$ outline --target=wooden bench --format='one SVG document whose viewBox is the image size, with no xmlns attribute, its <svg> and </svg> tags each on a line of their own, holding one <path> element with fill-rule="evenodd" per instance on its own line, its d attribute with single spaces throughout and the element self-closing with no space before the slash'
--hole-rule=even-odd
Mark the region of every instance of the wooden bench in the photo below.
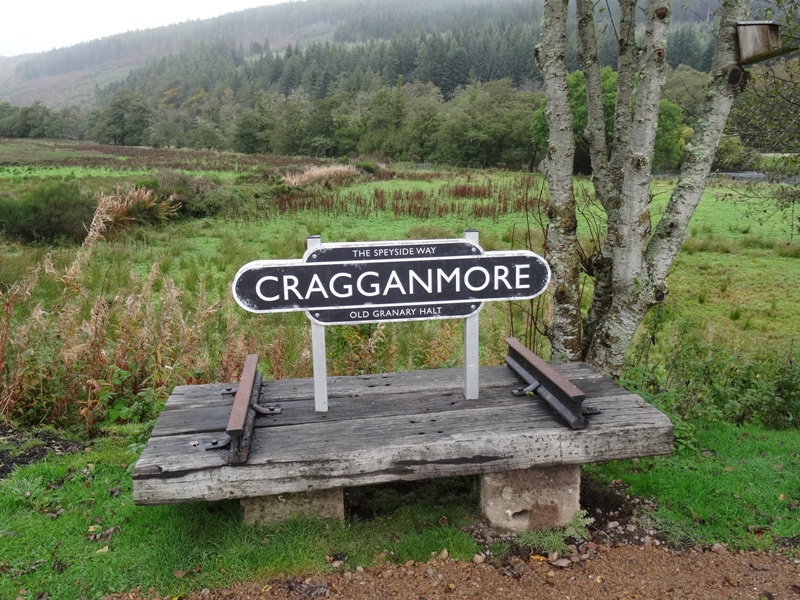
<svg viewBox="0 0 800 600">
<path fill-rule="evenodd" d="M 481 508 L 491 523 L 515 530 L 568 524 L 578 509 L 581 464 L 670 453 L 673 449 L 672 424 L 664 414 L 582 363 L 556 363 L 552 367 L 586 393 L 586 403 L 600 412 L 587 417 L 588 425 L 581 429 L 569 429 L 540 398 L 512 393 L 527 383 L 508 367 L 480 367 L 480 400 L 464 400 L 464 369 L 442 369 L 362 376 L 328 378 L 329 412 L 315 412 L 313 379 L 264 381 L 257 396 L 260 404 L 279 405 L 282 413 L 257 417 L 246 463 L 230 466 L 227 449 L 205 450 L 204 445 L 224 437 L 237 384 L 215 384 L 177 387 L 171 395 L 133 472 L 134 502 L 144 505 L 235 499 L 243 501 L 247 523 L 286 517 L 298 511 L 343 518 L 342 488 L 387 482 L 479 474 L 481 478 Z"/>
</svg>

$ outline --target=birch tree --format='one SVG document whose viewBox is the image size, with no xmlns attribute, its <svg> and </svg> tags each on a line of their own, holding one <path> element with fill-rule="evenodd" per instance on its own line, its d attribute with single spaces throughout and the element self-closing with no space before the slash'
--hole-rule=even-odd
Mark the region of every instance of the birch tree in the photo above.
<svg viewBox="0 0 800 600">
<path fill-rule="evenodd" d="M 748 0 L 722 0 L 716 26 L 717 41 L 709 83 L 703 97 L 701 113 L 692 141 L 687 145 L 679 180 L 658 223 L 651 228 L 650 182 L 672 7 L 668 0 L 645 0 L 643 36 L 636 43 L 636 0 L 619 0 L 619 17 L 612 23 L 618 41 L 617 84 L 613 135 L 607 139 L 604 121 L 594 1 L 576 0 L 581 64 L 585 76 L 588 122 L 583 135 L 590 149 L 595 194 L 606 215 L 606 234 L 597 253 L 579 260 L 576 209 L 572 181 L 574 142 L 565 63 L 568 0 L 545 0 L 542 27 L 542 42 L 535 53 L 544 78 L 547 101 L 546 116 L 551 137 L 542 168 L 549 188 L 546 247 L 553 274 L 552 318 L 547 328 L 554 359 L 583 360 L 612 375 L 618 374 L 634 334 L 650 308 L 663 301 L 667 293 L 667 274 L 685 238 L 688 223 L 699 201 L 733 101 L 745 81 L 739 62 L 735 23 L 745 17 Z M 580 272 L 588 274 L 594 282 L 590 309 L 583 319 L 580 310 Z"/>
</svg>

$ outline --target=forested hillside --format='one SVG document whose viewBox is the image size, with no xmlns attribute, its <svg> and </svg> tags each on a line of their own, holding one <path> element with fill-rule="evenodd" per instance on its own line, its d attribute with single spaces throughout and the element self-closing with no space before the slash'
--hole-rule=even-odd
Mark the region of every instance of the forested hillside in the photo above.
<svg viewBox="0 0 800 600">
<path fill-rule="evenodd" d="M 185 146 L 327 156 L 366 154 L 404 160 L 432 160 L 472 166 L 503 164 L 522 166 L 536 162 L 547 135 L 541 120 L 541 78 L 533 55 L 540 40 L 541 2 L 528 0 L 411 0 L 400 4 L 387 0 L 310 0 L 231 13 L 219 18 L 118 35 L 30 57 L 16 65 L 16 77 L 34 83 L 112 65 L 145 61 L 122 78 L 95 83 L 93 105 L 65 105 L 49 100 L 24 106 L 0 103 L 0 136 L 88 138 L 101 142 L 130 145 Z M 708 5 L 695 0 L 677 9 L 669 46 L 668 65 L 706 72 L 713 48 Z M 669 148 L 659 167 L 674 168 L 683 141 L 685 121 L 681 106 L 673 105 L 664 116 Z M 615 15 L 599 8 L 605 23 L 598 31 L 601 63 L 612 71 L 616 66 Z M 575 26 L 569 38 L 567 62 L 571 70 L 578 69 Z M 577 91 L 582 83 L 577 75 L 572 84 Z"/>
<path fill-rule="evenodd" d="M 311 41 L 361 42 L 376 39 L 388 39 L 400 33 L 413 30 L 422 33 L 439 33 L 450 30 L 466 31 L 513 24 L 538 24 L 541 13 L 541 0 L 497 0 L 489 3 L 484 0 L 410 0 L 400 3 L 383 0 L 309 0 L 239 11 L 211 19 L 193 21 L 152 29 L 125 33 L 41 53 L 22 61 L 15 70 L 19 78 L 30 79 L 75 71 L 115 61 L 140 61 L 190 49 L 194 42 L 227 39 L 244 48 L 267 41 L 272 48 L 279 48 L 288 43 L 307 43 Z M 680 22 L 709 21 L 714 5 L 693 0 L 676 8 L 675 21 Z"/>
<path fill-rule="evenodd" d="M 57 87 L 46 97 L 33 97 L 29 103 L 39 100 L 52 107 L 62 108 L 66 105 L 57 93 L 58 88 L 74 81 L 69 76 L 81 73 L 104 87 L 113 79 L 119 79 L 119 72 L 152 59 L 194 50 L 200 43 L 222 40 L 244 54 L 259 53 L 265 46 L 279 51 L 287 45 L 329 41 L 344 44 L 390 39 L 411 32 L 421 35 L 452 33 L 462 45 L 465 37 L 474 37 L 489 29 L 502 34 L 510 27 L 535 36 L 526 46 L 536 41 L 541 12 L 541 0 L 499 0 L 489 3 L 482 0 L 409 0 L 400 4 L 386 0 L 308 0 L 240 11 L 212 19 L 191 21 L 148 30 L 128 32 L 30 56 L 3 60 L 7 65 L 15 67 L 13 77 L 6 67 L 0 73 L 0 99 L 12 99 L 16 91 L 27 86 L 31 94 L 37 80 L 49 78 L 50 87 Z M 675 33 L 680 55 L 673 60 L 701 69 L 707 65 L 709 37 L 703 28 L 691 27 L 685 30 L 678 26 Z M 692 0 L 675 9 L 675 21 L 679 23 L 705 23 L 711 19 L 712 6 L 699 0 Z M 507 52 L 526 51 L 513 40 L 509 40 Z M 606 47 L 605 60 L 610 60 L 614 48 Z"/>
</svg>

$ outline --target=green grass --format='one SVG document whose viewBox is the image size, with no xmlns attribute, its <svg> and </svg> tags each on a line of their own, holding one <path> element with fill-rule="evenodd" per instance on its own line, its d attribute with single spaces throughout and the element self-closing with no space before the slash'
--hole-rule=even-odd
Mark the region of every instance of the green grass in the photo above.
<svg viewBox="0 0 800 600">
<path fill-rule="evenodd" d="M 368 566 L 381 556 L 399 564 L 411 559 L 422 561 L 446 548 L 455 559 L 468 560 L 477 552 L 476 542 L 460 529 L 476 516 L 477 496 L 467 482 L 445 480 L 412 486 L 416 492 L 402 496 L 383 488 L 368 497 L 376 516 L 366 521 L 353 516 L 345 523 L 312 519 L 294 520 L 269 527 L 242 526 L 241 509 L 237 501 L 153 507 L 133 506 L 128 465 L 137 458 L 129 448 L 131 438 L 113 436 L 97 440 L 92 449 L 83 454 L 53 457 L 18 470 L 0 485 L 0 544 L 0 598 L 15 598 L 24 588 L 32 598 L 46 592 L 51 600 L 98 597 L 139 587 L 145 590 L 152 587 L 169 596 L 228 585 L 243 578 L 266 578 L 331 569 L 325 557 L 340 553 L 347 557 L 344 567 Z"/>
<path fill-rule="evenodd" d="M 710 338 L 733 347 L 741 346 L 752 350 L 793 341 L 800 330 L 800 312 L 797 307 L 797 291 L 800 287 L 800 261 L 795 258 L 784 257 L 775 251 L 767 253 L 755 251 L 734 243 L 731 252 L 722 253 L 717 251 L 680 254 L 675 263 L 669 281 L 669 303 L 674 313 L 674 324 L 690 319 Z"/>
<path fill-rule="evenodd" d="M 51 167 L 0 167 L 0 179 L 16 179 L 23 180 L 31 178 L 75 178 L 98 177 L 108 177 L 117 175 L 119 171 L 104 167 L 93 168 L 77 167 L 67 167 L 53 166 Z M 141 176 L 147 174 L 148 170 L 128 171 L 125 175 L 134 176 Z"/>
<path fill-rule="evenodd" d="M 140 585 L 171 595 L 228 584 L 238 579 L 330 569 L 324 557 L 340 552 L 348 556 L 347 568 L 369 564 L 379 554 L 397 561 L 422 560 L 446 547 L 453 556 L 470 559 L 476 546 L 460 527 L 476 515 L 474 493 L 442 495 L 437 503 L 418 495 L 399 500 L 389 492 L 376 494 L 369 502 L 380 509 L 372 519 L 351 518 L 345 525 L 321 521 L 297 521 L 266 528 L 243 528 L 240 507 L 234 502 L 162 507 L 137 507 L 132 504 L 129 468 L 136 455 L 127 449 L 131 439 L 113 436 L 99 440 L 88 454 L 54 457 L 20 470 L 0 485 L 0 597 L 14 597 L 27 588 L 31 597 L 46 591 L 50 598 L 94 597 Z M 465 228 L 477 228 L 486 249 L 521 248 L 521 236 L 533 222 L 521 212 L 483 219 L 450 215 L 422 220 L 389 213 L 329 215 L 319 209 L 281 215 L 272 207 L 268 213 L 242 211 L 240 219 L 179 220 L 164 226 L 131 228 L 97 246 L 83 277 L 90 298 L 80 309 L 86 318 L 93 295 L 104 293 L 108 298 L 147 274 L 154 263 L 177 284 L 187 316 L 199 305 L 202 293 L 212 302 L 229 300 L 229 285 L 238 267 L 253 259 L 301 258 L 307 235 L 321 235 L 326 242 L 459 236 Z M 781 540 L 800 535 L 799 430 L 775 432 L 716 423 L 680 423 L 680 449 L 674 456 L 590 467 L 589 474 L 626 481 L 633 494 L 657 497 L 659 510 L 642 516 L 678 541 L 705 545 L 723 541 L 734 548 L 777 548 Z M 791 345 L 800 329 L 797 289 L 800 282 L 800 246 L 787 244 L 786 232 L 775 223 L 749 222 L 730 198 L 737 188 L 726 184 L 708 188 L 691 224 L 687 241 L 673 268 L 665 310 L 670 314 L 652 352 L 665 356 L 687 328 L 744 356 Z M 241 314 L 227 304 L 211 319 L 203 342 L 213 356 L 222 355 L 228 330 L 238 330 L 249 351 L 261 352 L 264 375 L 287 374 L 276 360 L 301 368 L 306 321 L 301 313 L 268 317 Z M 109 156 L 52 143 L 4 144 L 0 144 L 0 165 L 28 161 L 34 167 L 0 166 L 14 177 L 0 177 L 0 194 L 15 198 L 41 182 L 40 177 L 78 177 L 83 189 L 100 191 L 156 170 L 131 171 L 38 166 L 37 160 L 54 160 L 59 156 L 94 158 Z M 460 360 L 460 335 L 447 322 L 388 324 L 372 362 L 395 370 L 455 364 Z M 359 179 L 341 191 L 371 198 L 376 193 L 423 191 L 437 194 L 456 183 L 502 187 L 520 176 L 512 173 L 446 171 L 431 181 Z M 5 242 L 0 247 L 0 291 L 22 278 L 50 253 L 57 269 L 71 263 L 74 247 L 33 248 Z M 374 326 L 329 328 L 330 372 L 362 368 L 354 354 L 375 331 Z M 505 352 L 502 341 L 508 327 L 507 308 L 491 305 L 481 314 L 481 363 L 501 364 Z M 206 161 L 192 163 L 198 173 L 212 174 L 233 197 L 237 191 L 254 207 L 259 185 L 234 187 L 234 177 L 250 164 L 242 157 L 242 166 L 223 171 L 205 171 Z M 62 290 L 54 279 L 44 277 L 31 299 L 50 307 Z M 656 221 L 673 182 L 655 181 L 653 217 Z M 578 230 L 585 240 L 590 227 L 584 219 Z M 579 179 L 577 189 L 591 184 Z"/>
<path fill-rule="evenodd" d="M 800 537 L 800 430 L 770 431 L 754 426 L 737 426 L 719 422 L 698 424 L 695 433 L 695 449 L 687 448 L 667 457 L 645 458 L 635 462 L 621 461 L 590 467 L 590 473 L 598 474 L 608 479 L 619 479 L 630 486 L 628 494 L 657 499 L 658 510 L 640 515 L 640 519 L 670 536 L 674 543 L 709 546 L 719 542 L 727 544 L 731 549 L 746 548 L 776 549 L 782 547 L 782 541 Z"/>
<path fill-rule="evenodd" d="M 172 596 L 228 585 L 238 580 L 271 578 L 331 569 L 326 557 L 341 555 L 348 557 L 343 568 L 352 569 L 386 560 L 400 564 L 408 560 L 423 561 L 445 548 L 457 560 L 469 560 L 479 548 L 462 529 L 476 518 L 478 501 L 475 485 L 470 478 L 427 482 L 353 490 L 352 504 L 359 515 L 351 515 L 345 523 L 312 519 L 295 520 L 266 527 L 241 525 L 241 509 L 236 501 L 150 507 L 133 506 L 129 470 L 140 445 L 130 443 L 142 437 L 142 429 L 130 435 L 111 434 L 97 440 L 88 452 L 48 458 L 40 463 L 21 468 L 0 484 L 0 517 L 3 552 L 0 556 L 0 597 L 14 597 L 24 588 L 32 598 L 46 592 L 51 599 L 94 598 L 139 586 Z M 683 451 L 669 457 L 616 462 L 588 467 L 588 476 L 621 479 L 631 486 L 627 493 L 659 499 L 657 510 L 639 515 L 641 522 L 671 536 L 674 542 L 707 546 L 719 542 L 734 548 L 781 548 L 781 541 L 800 535 L 800 457 L 800 431 L 770 432 L 754 427 L 739 428 L 719 423 L 697 429 L 698 451 Z"/>
</svg>

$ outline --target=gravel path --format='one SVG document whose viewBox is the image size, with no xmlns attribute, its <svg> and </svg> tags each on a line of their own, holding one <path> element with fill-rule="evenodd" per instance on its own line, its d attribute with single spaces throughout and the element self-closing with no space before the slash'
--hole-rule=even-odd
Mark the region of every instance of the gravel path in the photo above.
<svg viewBox="0 0 800 600">
<path fill-rule="evenodd" d="M 316 598 L 359 600 L 401 599 L 405 600 L 470 599 L 604 600 L 661 599 L 672 598 L 706 600 L 737 599 L 791 600 L 800 597 L 800 560 L 764 553 L 691 550 L 679 555 L 670 549 L 622 544 L 612 548 L 600 547 L 597 558 L 576 562 L 560 569 L 541 557 L 512 560 L 505 567 L 499 564 L 458 562 L 440 556 L 425 563 L 410 562 L 404 565 L 386 565 L 369 569 L 262 582 L 245 582 L 223 590 L 206 590 L 187 596 L 183 600 L 253 600 L 257 599 L 310 600 Z M 157 597 L 133 593 L 111 596 L 115 600 L 138 600 Z"/>
</svg>

